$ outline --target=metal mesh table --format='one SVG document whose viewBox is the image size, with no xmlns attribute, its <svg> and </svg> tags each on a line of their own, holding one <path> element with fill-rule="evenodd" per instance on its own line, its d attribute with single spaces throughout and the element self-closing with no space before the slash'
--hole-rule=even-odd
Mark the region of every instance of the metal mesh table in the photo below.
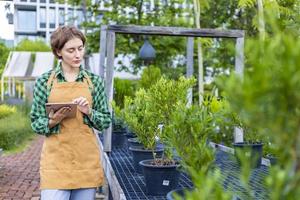
<svg viewBox="0 0 300 200">
<path fill-rule="evenodd" d="M 268 167 L 263 165 L 260 167 L 252 170 L 249 183 L 248 185 L 249 187 L 248 191 L 243 185 L 239 178 L 241 170 L 236 160 L 232 154 L 217 150 L 215 162 L 215 166 L 220 168 L 222 176 L 223 183 L 221 183 L 225 189 L 232 191 L 235 195 L 237 199 L 249 199 L 250 196 L 253 199 L 268 199 L 267 192 L 263 182 L 264 177 L 268 174 Z M 128 200 L 164 200 L 167 198 L 164 196 L 153 196 L 147 195 L 145 186 L 145 182 L 143 176 L 135 172 L 132 159 L 130 154 L 127 148 L 114 148 L 110 154 L 109 157 L 112 166 L 115 172 L 117 178 Z M 182 173 L 180 179 L 178 188 L 191 188 L 193 185 L 191 181 L 188 176 Z"/>
</svg>

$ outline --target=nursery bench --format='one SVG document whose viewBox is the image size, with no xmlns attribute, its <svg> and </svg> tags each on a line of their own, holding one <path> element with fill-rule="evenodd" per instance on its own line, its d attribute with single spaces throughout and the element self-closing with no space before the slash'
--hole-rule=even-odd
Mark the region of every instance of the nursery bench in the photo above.
<svg viewBox="0 0 300 200">
<path fill-rule="evenodd" d="M 138 174 L 134 172 L 133 165 L 130 155 L 126 148 L 117 148 L 112 150 L 108 159 L 111 164 L 120 187 L 121 186 L 123 192 L 126 197 L 120 199 L 151 200 L 164 200 L 167 198 L 164 196 L 150 196 L 146 194 L 145 189 L 145 184 L 143 176 Z M 222 176 L 224 181 L 223 185 L 225 189 L 233 192 L 235 196 L 235 199 L 247 199 L 248 195 L 247 190 L 243 187 L 239 178 L 240 168 L 235 159 L 232 153 L 230 148 L 226 149 L 218 148 L 215 161 L 215 165 L 221 169 Z M 252 174 L 250 178 L 250 188 L 254 191 L 255 195 L 255 199 L 268 199 L 268 193 L 266 189 L 263 184 L 263 178 L 269 173 L 268 166 L 269 163 L 267 163 L 263 160 L 261 167 L 252 170 Z M 186 188 L 192 188 L 192 182 L 186 175 L 182 174 L 180 178 L 179 184 L 179 188 L 185 187 Z"/>
</svg>

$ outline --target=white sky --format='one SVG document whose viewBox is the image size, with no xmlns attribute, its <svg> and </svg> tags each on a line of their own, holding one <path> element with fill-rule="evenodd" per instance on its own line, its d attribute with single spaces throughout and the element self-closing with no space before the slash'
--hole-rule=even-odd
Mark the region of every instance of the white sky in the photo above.
<svg viewBox="0 0 300 200">
<path fill-rule="evenodd" d="M 11 3 L 10 10 L 13 14 L 14 10 L 14 8 L 12 2 L 6 1 L 4 1 L 0 0 L 0 38 L 9 40 L 13 40 L 14 38 L 14 26 L 13 24 L 11 25 L 8 24 L 8 21 L 6 17 L 5 7 L 6 3 Z"/>
</svg>

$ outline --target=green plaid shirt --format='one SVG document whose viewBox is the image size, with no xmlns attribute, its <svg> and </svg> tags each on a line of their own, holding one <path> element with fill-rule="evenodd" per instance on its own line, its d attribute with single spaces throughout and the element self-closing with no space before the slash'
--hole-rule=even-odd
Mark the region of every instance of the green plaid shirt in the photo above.
<svg viewBox="0 0 300 200">
<path fill-rule="evenodd" d="M 104 129 L 108 128 L 111 122 L 111 116 L 107 104 L 107 100 L 105 92 L 104 83 L 102 79 L 98 76 L 84 69 L 80 68 L 79 74 L 76 80 L 78 82 L 82 82 L 84 77 L 84 72 L 88 75 L 91 80 L 93 84 L 93 90 L 91 92 L 93 99 L 93 104 L 91 117 L 84 115 L 83 120 L 85 124 L 96 129 L 100 131 Z M 30 115 L 31 117 L 31 126 L 34 131 L 39 134 L 48 136 L 54 133 L 59 133 L 60 128 L 59 124 L 54 127 L 50 129 L 48 125 L 49 119 L 46 113 L 45 103 L 47 103 L 51 88 L 47 88 L 47 83 L 52 71 L 51 69 L 50 71 L 45 73 L 39 78 L 37 80 L 35 84 L 34 91 L 33 102 Z M 55 70 L 56 77 L 59 82 L 67 82 L 61 69 L 60 65 L 58 65 Z"/>
</svg>

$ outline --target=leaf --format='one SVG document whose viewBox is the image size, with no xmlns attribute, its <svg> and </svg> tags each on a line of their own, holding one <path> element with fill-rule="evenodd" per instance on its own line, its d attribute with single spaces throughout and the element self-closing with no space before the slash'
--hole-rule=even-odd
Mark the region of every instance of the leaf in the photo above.
<svg viewBox="0 0 300 200">
<path fill-rule="evenodd" d="M 239 0 L 238 2 L 238 6 L 241 8 L 253 8 L 255 5 L 256 4 L 256 0 Z"/>
</svg>

